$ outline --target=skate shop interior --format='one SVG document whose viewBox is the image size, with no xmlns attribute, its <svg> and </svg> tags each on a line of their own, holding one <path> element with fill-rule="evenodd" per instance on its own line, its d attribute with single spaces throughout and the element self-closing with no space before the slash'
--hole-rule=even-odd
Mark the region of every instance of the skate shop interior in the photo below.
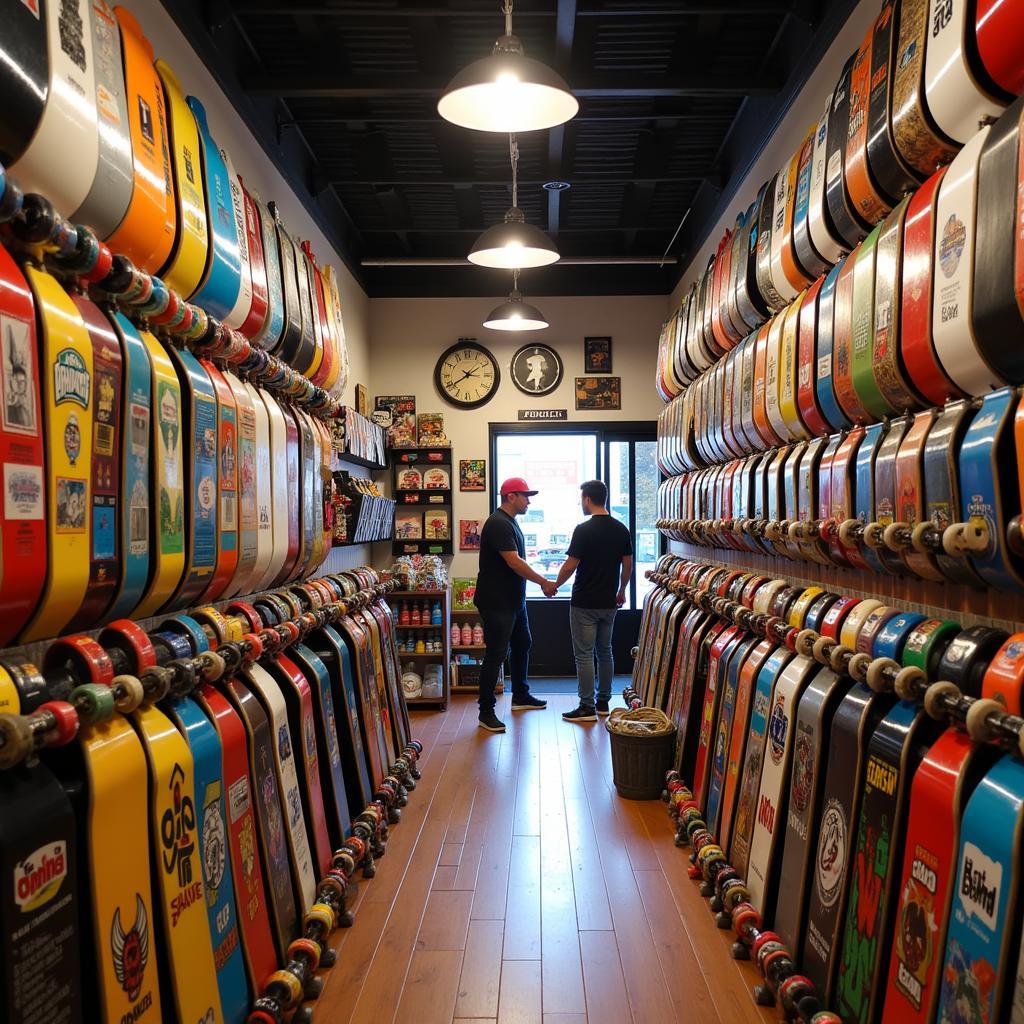
<svg viewBox="0 0 1024 1024">
<path fill-rule="evenodd" d="M 1024 0 L 0 0 L 0 1024 L 768 1024 L 1024 1024 Z"/>
</svg>

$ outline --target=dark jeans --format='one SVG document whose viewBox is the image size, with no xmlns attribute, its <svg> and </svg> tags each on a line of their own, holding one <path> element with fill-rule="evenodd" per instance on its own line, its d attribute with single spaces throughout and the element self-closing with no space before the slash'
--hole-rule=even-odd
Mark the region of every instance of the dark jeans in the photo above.
<svg viewBox="0 0 1024 1024">
<path fill-rule="evenodd" d="M 519 609 L 479 609 L 485 636 L 486 650 L 479 676 L 479 707 L 481 713 L 494 710 L 496 702 L 494 694 L 500 670 L 506 656 L 510 651 L 512 699 L 525 698 L 529 693 L 527 678 L 532 638 L 529 627 L 525 602 Z"/>
</svg>

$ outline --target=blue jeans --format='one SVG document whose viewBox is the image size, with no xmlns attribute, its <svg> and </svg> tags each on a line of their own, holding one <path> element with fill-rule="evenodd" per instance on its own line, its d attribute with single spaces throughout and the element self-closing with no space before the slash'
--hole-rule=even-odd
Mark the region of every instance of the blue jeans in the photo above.
<svg viewBox="0 0 1024 1024">
<path fill-rule="evenodd" d="M 595 678 L 594 661 L 596 653 L 598 669 L 597 699 L 606 702 L 610 700 L 614 669 L 611 641 L 614 621 L 617 609 L 594 609 L 570 607 L 570 625 L 578 677 L 578 692 L 580 705 L 590 708 L 595 707 Z"/>
<path fill-rule="evenodd" d="M 519 609 L 478 609 L 484 630 L 486 649 L 479 675 L 479 708 L 481 713 L 493 711 L 496 703 L 494 693 L 500 671 L 506 655 L 510 655 L 511 683 L 513 700 L 526 697 L 529 693 L 527 678 L 532 638 L 529 626 L 525 602 Z"/>
</svg>

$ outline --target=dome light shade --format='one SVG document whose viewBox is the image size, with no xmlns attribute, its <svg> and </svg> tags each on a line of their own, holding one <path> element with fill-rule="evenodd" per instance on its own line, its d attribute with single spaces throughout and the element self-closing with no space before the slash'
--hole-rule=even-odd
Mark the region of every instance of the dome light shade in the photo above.
<svg viewBox="0 0 1024 1024">
<path fill-rule="evenodd" d="M 497 41 L 493 53 L 470 64 L 454 76 L 438 103 L 437 109 L 442 118 L 459 126 L 480 131 L 516 133 L 550 128 L 564 123 L 576 115 L 580 106 L 563 79 L 548 66 L 523 54 L 521 45 L 515 36 L 507 35 Z"/>
<path fill-rule="evenodd" d="M 477 238 L 468 256 L 469 261 L 480 266 L 499 269 L 517 269 L 539 267 L 556 263 L 560 257 L 558 250 L 550 238 L 538 228 L 526 223 L 521 210 L 514 207 L 507 212 L 503 223 L 488 228 Z"/>
<path fill-rule="evenodd" d="M 518 290 L 514 288 L 508 300 L 492 310 L 483 323 L 484 327 L 495 330 L 508 331 L 524 331 L 539 330 L 549 326 L 548 322 L 537 308 L 524 302 Z"/>
</svg>

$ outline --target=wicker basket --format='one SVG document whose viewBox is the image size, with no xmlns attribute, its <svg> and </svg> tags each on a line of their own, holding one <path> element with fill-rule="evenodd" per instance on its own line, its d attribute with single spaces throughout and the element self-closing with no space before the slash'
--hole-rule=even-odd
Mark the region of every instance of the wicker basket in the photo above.
<svg viewBox="0 0 1024 1024">
<path fill-rule="evenodd" d="M 614 784 L 619 795 L 625 798 L 641 800 L 658 799 L 663 791 L 666 771 L 672 766 L 675 748 L 676 730 L 674 724 L 657 732 L 641 733 L 621 731 L 620 720 L 633 713 L 628 712 L 617 720 L 608 720 L 605 725 L 610 738 Z"/>
</svg>

